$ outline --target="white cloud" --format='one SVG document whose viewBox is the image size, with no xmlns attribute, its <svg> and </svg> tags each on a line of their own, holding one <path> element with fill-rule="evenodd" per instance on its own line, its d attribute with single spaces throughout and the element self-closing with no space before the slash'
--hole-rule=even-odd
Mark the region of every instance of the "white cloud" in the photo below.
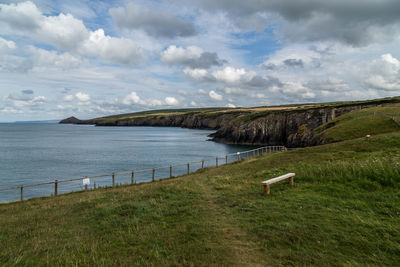
<svg viewBox="0 0 400 267">
<path fill-rule="evenodd" d="M 389 54 L 383 54 L 380 59 L 372 61 L 364 72 L 362 76 L 364 80 L 365 86 L 373 88 L 378 90 L 389 91 L 400 91 L 400 61 L 396 58 Z"/>
<path fill-rule="evenodd" d="M 169 106 L 175 106 L 179 105 L 179 101 L 176 98 L 172 97 L 166 97 L 165 99 L 165 103 Z"/>
<path fill-rule="evenodd" d="M 50 51 L 42 49 L 37 48 L 32 46 L 29 50 L 32 54 L 32 58 L 34 62 L 34 68 L 42 68 L 47 69 L 54 68 L 58 69 L 65 70 L 76 68 L 78 68 L 86 64 L 83 59 L 79 56 L 75 56 L 69 53 L 59 53 L 56 51 Z"/>
<path fill-rule="evenodd" d="M 84 41 L 82 47 L 78 50 L 83 54 L 94 56 L 98 56 L 102 59 L 123 64 L 137 64 L 141 59 L 143 55 L 142 49 L 138 46 L 132 41 L 128 39 L 111 37 L 106 35 L 105 34 L 103 29 L 99 29 L 95 31 L 90 33 L 90 37 Z"/>
<path fill-rule="evenodd" d="M 69 101 L 67 102 L 73 101 L 75 97 L 72 95 L 65 95 L 63 98 L 64 101 Z"/>
<path fill-rule="evenodd" d="M 305 99 L 311 99 L 316 97 L 316 94 L 301 84 L 296 82 L 288 82 L 283 86 L 282 91 L 284 94 L 299 97 Z"/>
<path fill-rule="evenodd" d="M 105 35 L 104 30 L 100 28 L 95 31 L 91 31 L 87 29 L 82 21 L 74 17 L 70 14 L 65 14 L 61 13 L 56 16 L 49 16 L 43 15 L 33 2 L 25 2 L 23 3 L 6 5 L 4 4 L 0 5 L 0 22 L 8 28 L 8 30 L 0 30 L 0 34 L 4 31 L 9 34 L 17 34 L 30 37 L 34 40 L 51 45 L 59 49 L 67 50 L 79 53 L 84 56 L 92 56 L 99 57 L 104 60 L 124 64 L 137 64 L 143 56 L 142 49 L 131 40 L 123 38 L 118 38 Z"/>
<path fill-rule="evenodd" d="M 221 95 L 220 95 L 213 90 L 212 89 L 209 93 L 209 97 L 214 100 L 221 101 L 223 100 L 223 96 Z"/>
<path fill-rule="evenodd" d="M 225 106 L 231 108 L 236 108 L 236 106 L 234 105 L 235 104 L 229 103 Z"/>
<path fill-rule="evenodd" d="M 190 104 L 192 106 L 197 106 L 197 103 L 195 101 L 191 101 Z"/>
<path fill-rule="evenodd" d="M 0 54 L 7 53 L 8 53 L 15 50 L 17 47 L 15 43 L 16 42 L 6 40 L 0 37 Z"/>
<path fill-rule="evenodd" d="M 200 81 L 205 80 L 205 79 L 208 75 L 208 71 L 205 69 L 197 69 L 185 68 L 183 71 L 184 73 L 193 79 L 196 80 Z"/>
<path fill-rule="evenodd" d="M 246 73 L 245 69 L 241 68 L 242 69 L 238 69 L 228 66 L 221 70 L 215 71 L 213 72 L 213 76 L 218 80 L 216 81 L 220 81 L 232 84 L 239 82 Z"/>
<path fill-rule="evenodd" d="M 76 99 L 77 99 L 82 102 L 85 102 L 90 101 L 90 96 L 88 94 L 80 92 L 79 92 L 75 94 Z"/>
<path fill-rule="evenodd" d="M 143 102 L 137 94 L 136 92 L 131 92 L 130 94 L 125 97 L 122 101 L 123 104 L 128 105 L 143 103 Z"/>
<path fill-rule="evenodd" d="M 154 99 L 149 102 L 149 106 L 162 106 L 163 104 L 164 103 L 160 100 Z"/>
<path fill-rule="evenodd" d="M 201 95 L 207 95 L 207 92 L 203 89 L 198 89 L 197 93 Z"/>
</svg>

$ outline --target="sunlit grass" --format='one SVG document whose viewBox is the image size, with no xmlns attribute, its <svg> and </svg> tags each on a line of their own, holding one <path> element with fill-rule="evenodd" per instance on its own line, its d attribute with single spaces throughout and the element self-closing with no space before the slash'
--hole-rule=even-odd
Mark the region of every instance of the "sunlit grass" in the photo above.
<svg viewBox="0 0 400 267">
<path fill-rule="evenodd" d="M 311 265 L 327 266 L 336 265 L 375 265 L 396 266 L 400 259 L 400 203 L 399 184 L 400 132 L 374 136 L 371 140 L 360 139 L 258 157 L 234 164 L 199 171 L 190 175 L 153 183 L 68 194 L 55 198 L 34 199 L 18 203 L 0 205 L 0 266 L 26 266 L 37 265 L 60 266 L 136 266 L 151 265 L 155 266 L 174 265 L 202 266 Z M 260 182 L 288 172 L 296 172 L 295 185 L 291 186 L 285 181 L 271 185 L 271 196 L 263 196 Z"/>
</svg>

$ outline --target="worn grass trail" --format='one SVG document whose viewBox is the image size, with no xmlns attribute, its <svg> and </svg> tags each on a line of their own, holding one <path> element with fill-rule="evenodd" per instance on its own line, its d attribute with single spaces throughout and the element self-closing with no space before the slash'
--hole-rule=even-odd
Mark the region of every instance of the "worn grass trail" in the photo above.
<svg viewBox="0 0 400 267">
<path fill-rule="evenodd" d="M 69 194 L 53 198 L 34 199 L 18 203 L 0 205 L 0 266 L 163 266 L 167 265 L 200 266 L 314 265 L 325 266 L 364 265 L 382 265 L 395 266 L 400 260 L 400 132 L 375 136 L 370 140 L 358 139 L 328 145 L 257 157 L 238 163 L 199 171 L 190 175 L 153 183 Z M 271 197 L 263 197 L 260 182 L 288 172 L 296 172 L 295 185 L 290 187 L 287 182 L 271 185 Z"/>
</svg>

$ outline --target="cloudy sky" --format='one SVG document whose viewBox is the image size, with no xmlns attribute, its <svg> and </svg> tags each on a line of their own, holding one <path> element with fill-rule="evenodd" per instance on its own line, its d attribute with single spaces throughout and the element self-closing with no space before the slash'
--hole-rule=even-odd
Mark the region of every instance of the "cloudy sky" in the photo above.
<svg viewBox="0 0 400 267">
<path fill-rule="evenodd" d="M 62 1 L 39 0 L 35 1 L 0 1 L 0 121 L 58 119 L 73 115 L 83 118 L 151 109 L 218 106 L 235 107 L 346 100 L 357 100 L 400 95 L 400 1 L 396 0 L 208 0 L 168 0 L 104 1 L 78 0 Z"/>
</svg>

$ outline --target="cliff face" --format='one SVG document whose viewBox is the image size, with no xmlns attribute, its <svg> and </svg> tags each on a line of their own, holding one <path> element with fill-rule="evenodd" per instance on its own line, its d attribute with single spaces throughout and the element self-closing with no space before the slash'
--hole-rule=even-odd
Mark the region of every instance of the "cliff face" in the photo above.
<svg viewBox="0 0 400 267">
<path fill-rule="evenodd" d="M 216 117 L 205 117 L 198 114 L 180 114 L 176 115 L 157 116 L 151 117 L 141 117 L 129 119 L 125 119 L 112 121 L 94 121 L 95 126 L 147 126 L 170 127 L 176 127 L 204 129 L 218 129 L 224 125 L 230 124 L 228 123 L 235 118 L 235 115 L 229 114 L 220 115 Z"/>
<path fill-rule="evenodd" d="M 162 126 L 204 129 L 214 129 L 218 131 L 210 135 L 213 141 L 235 144 L 243 144 L 284 145 L 288 147 L 300 147 L 321 144 L 322 140 L 316 135 L 312 131 L 319 126 L 334 119 L 336 117 L 357 109 L 388 105 L 393 103 L 379 103 L 357 104 L 332 107 L 332 106 L 316 108 L 268 111 L 264 113 L 257 113 L 255 117 L 250 111 L 220 112 L 216 112 L 207 114 L 198 112 L 158 115 L 139 116 L 128 118 L 109 117 L 83 121 L 77 119 L 72 117 L 62 121 L 59 123 L 93 124 L 97 126 Z"/>
<path fill-rule="evenodd" d="M 213 141 L 238 144 L 257 144 L 280 145 L 284 145 L 288 147 L 301 147 L 321 144 L 322 141 L 314 134 L 312 130 L 323 124 L 332 120 L 339 116 L 354 110 L 377 106 L 375 103 L 368 105 L 359 105 L 334 108 L 326 108 L 312 109 L 300 111 L 290 111 L 273 113 L 257 119 L 246 122 L 234 122 L 223 126 L 215 133 L 211 135 Z"/>
</svg>

